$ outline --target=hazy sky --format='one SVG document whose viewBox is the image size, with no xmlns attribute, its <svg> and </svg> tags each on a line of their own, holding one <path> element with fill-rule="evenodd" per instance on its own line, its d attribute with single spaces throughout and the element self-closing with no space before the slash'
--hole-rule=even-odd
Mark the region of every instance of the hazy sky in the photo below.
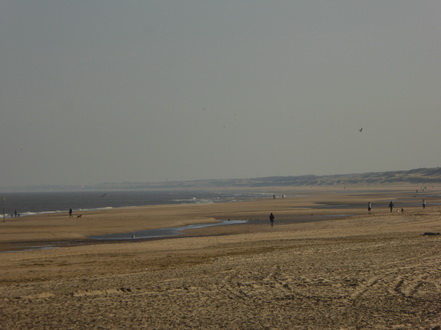
<svg viewBox="0 0 441 330">
<path fill-rule="evenodd" d="M 0 0 L 0 131 L 1 155 L 0 186 L 46 184 L 89 184 L 107 182 L 184 180 L 314 174 L 318 175 L 437 167 L 441 165 L 441 1 L 407 0 L 320 0 L 285 0 L 156 0 Z"/>
</svg>

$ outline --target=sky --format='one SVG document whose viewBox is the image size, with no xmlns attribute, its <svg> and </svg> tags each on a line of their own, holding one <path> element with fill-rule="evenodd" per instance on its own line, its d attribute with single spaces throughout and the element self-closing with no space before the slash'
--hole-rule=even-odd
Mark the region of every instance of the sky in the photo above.
<svg viewBox="0 0 441 330">
<path fill-rule="evenodd" d="M 149 182 L 282 176 L 342 174 L 400 170 L 440 166 L 441 116 L 441 1 L 387 0 L 356 1 L 352 0 L 155 0 L 0 0 L 0 187 L 36 185 L 85 185 L 109 182 Z"/>
</svg>

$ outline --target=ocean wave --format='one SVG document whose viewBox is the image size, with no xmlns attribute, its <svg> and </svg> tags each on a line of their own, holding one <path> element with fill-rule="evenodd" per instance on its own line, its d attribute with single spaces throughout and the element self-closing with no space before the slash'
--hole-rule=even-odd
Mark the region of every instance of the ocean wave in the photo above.
<svg viewBox="0 0 441 330">
<path fill-rule="evenodd" d="M 7 214 L 3 217 L 12 217 L 16 214 L 23 216 L 58 213 L 68 213 L 69 209 L 72 209 L 74 213 L 125 207 L 133 207 L 151 205 L 176 204 L 207 204 L 245 200 L 261 197 L 259 193 L 244 193 L 208 192 L 200 191 L 196 192 L 182 191 L 168 191 L 164 192 L 152 191 L 109 191 L 105 192 L 97 191 L 89 191 L 77 192 L 36 192 L 10 193 L 6 195 L 3 211 Z"/>
</svg>

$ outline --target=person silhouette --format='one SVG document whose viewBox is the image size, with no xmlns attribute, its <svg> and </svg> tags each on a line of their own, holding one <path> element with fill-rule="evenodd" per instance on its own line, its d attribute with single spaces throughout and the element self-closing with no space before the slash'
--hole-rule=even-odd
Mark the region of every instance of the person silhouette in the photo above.
<svg viewBox="0 0 441 330">
<path fill-rule="evenodd" d="M 389 206 L 390 212 L 392 212 L 394 205 L 392 201 L 391 201 L 388 206 Z"/>
<path fill-rule="evenodd" d="M 275 218 L 272 212 L 269 217 L 270 222 L 271 226 L 272 228 L 274 224 L 274 220 Z"/>
</svg>

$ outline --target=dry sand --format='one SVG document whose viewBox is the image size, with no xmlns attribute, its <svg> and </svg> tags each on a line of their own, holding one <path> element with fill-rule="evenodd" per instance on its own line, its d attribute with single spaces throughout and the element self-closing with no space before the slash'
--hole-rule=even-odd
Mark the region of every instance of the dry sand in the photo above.
<svg viewBox="0 0 441 330">
<path fill-rule="evenodd" d="M 388 329 L 431 329 L 441 324 L 441 235 L 422 235 L 441 232 L 441 207 L 433 204 L 438 201 L 427 194 L 428 207 L 412 206 L 408 203 L 420 203 L 423 195 L 415 193 L 414 186 L 339 189 L 337 193 L 335 188 L 307 189 L 300 191 L 283 191 L 290 198 L 219 204 L 164 206 L 129 208 L 87 213 L 80 218 L 70 218 L 64 214 L 22 218 L 0 224 L 0 301 L 0 329 L 82 329 L 86 328 L 119 329 L 141 328 L 146 329 L 219 328 L 262 329 L 338 329 L 345 328 Z M 252 219 L 248 224 L 216 227 L 187 231 L 185 235 L 169 239 L 112 243 L 90 243 L 87 236 L 208 222 L 216 219 Z M 390 213 L 386 206 L 390 199 L 405 212 Z M 64 247 L 26 251 L 16 251 L 31 246 L 42 247 L 51 245 Z M 276 215 L 276 225 L 271 229 L 268 219 L 269 211 Z M 373 203 L 373 214 L 369 215 L 365 206 L 369 200 Z M 317 209 L 315 203 L 326 203 L 326 207 Z M 429 194 L 440 194 L 433 187 Z"/>
</svg>

